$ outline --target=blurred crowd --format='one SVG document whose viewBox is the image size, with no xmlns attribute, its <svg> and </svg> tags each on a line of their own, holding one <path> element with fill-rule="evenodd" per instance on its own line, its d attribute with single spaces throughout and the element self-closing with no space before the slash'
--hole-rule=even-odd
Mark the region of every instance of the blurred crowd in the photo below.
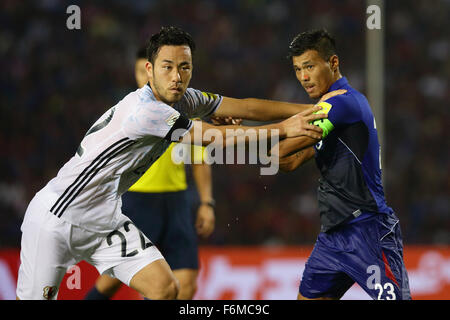
<svg viewBox="0 0 450 320">
<path fill-rule="evenodd" d="M 18 247 L 20 243 L 20 224 L 29 201 L 74 153 L 86 131 L 101 114 L 135 88 L 134 61 L 136 50 L 163 25 L 177 25 L 192 34 L 197 44 L 191 87 L 236 98 L 252 97 L 297 102 L 310 102 L 295 78 L 290 62 L 286 58 L 289 42 L 298 33 L 308 29 L 324 27 L 336 36 L 342 72 L 356 89 L 366 93 L 365 37 L 366 33 L 366 2 L 359 0 L 332 1 L 328 0 L 283 1 L 253 0 L 194 0 L 187 1 L 165 0 L 58 1 L 54 0 L 26 1 L 4 0 L 0 2 L 0 193 L 0 247 Z M 405 244 L 450 244 L 450 207 L 449 140 L 444 129 L 450 127 L 448 105 L 449 100 L 450 46 L 448 35 L 450 28 L 450 1 L 446 0 L 387 1 L 382 26 L 385 32 L 385 142 L 382 148 L 385 161 L 383 170 L 386 198 L 401 220 Z M 319 174 L 313 161 L 293 172 L 261 177 L 259 165 L 213 165 L 214 193 L 217 203 L 215 233 L 202 244 L 226 245 L 282 245 L 313 244 L 320 229 L 316 197 Z M 81 10 L 81 30 L 69 30 L 65 23 L 70 15 L 65 9 L 72 4 L 77 4 Z"/>
</svg>

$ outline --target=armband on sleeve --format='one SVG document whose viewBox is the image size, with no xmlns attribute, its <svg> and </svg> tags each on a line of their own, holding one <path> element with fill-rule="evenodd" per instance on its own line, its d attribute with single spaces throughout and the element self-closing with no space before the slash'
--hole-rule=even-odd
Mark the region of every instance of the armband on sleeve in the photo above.
<svg viewBox="0 0 450 320">
<path fill-rule="evenodd" d="M 326 118 L 322 119 L 319 119 L 312 122 L 312 124 L 313 124 L 320 127 L 323 131 L 323 133 L 322 138 L 326 138 L 330 132 L 334 129 L 334 125 L 331 122 L 331 121 Z M 332 105 L 326 102 L 321 102 L 316 105 L 322 106 L 322 110 L 315 112 L 315 114 L 321 114 L 323 113 L 328 114 L 332 107 Z"/>
</svg>

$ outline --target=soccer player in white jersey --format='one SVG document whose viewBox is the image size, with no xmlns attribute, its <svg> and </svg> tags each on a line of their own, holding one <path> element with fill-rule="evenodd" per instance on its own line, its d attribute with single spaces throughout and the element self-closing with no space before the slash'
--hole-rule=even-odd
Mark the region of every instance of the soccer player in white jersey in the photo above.
<svg viewBox="0 0 450 320">
<path fill-rule="evenodd" d="M 18 299 L 56 299 L 60 283 L 68 267 L 82 260 L 86 261 L 96 267 L 100 274 L 105 273 L 117 278 L 149 299 L 173 299 L 177 296 L 178 284 L 169 266 L 157 248 L 133 224 L 121 211 L 121 197 L 166 149 L 172 140 L 183 142 L 183 138 L 196 130 L 219 129 L 225 138 L 226 129 L 240 128 L 246 130 L 245 126 L 214 126 L 204 122 L 188 120 L 197 117 L 202 118 L 212 115 L 219 117 L 232 117 L 264 121 L 287 119 L 277 123 L 253 128 L 259 134 L 259 129 L 278 129 L 280 138 L 306 135 L 317 139 L 321 137 L 321 129 L 309 123 L 326 116 L 322 114 L 313 114 L 319 107 L 256 99 L 234 99 L 206 93 L 188 87 L 193 71 L 192 58 L 195 45 L 190 35 L 178 28 L 166 27 L 150 38 L 146 68 L 149 78 L 149 84 L 129 94 L 102 115 L 87 132 L 74 156 L 63 166 L 52 180 L 34 196 L 28 207 L 21 227 L 22 235 L 19 273 L 16 293 Z M 190 135 L 195 138 L 188 143 L 208 145 L 211 141 L 202 141 L 202 135 Z"/>
</svg>

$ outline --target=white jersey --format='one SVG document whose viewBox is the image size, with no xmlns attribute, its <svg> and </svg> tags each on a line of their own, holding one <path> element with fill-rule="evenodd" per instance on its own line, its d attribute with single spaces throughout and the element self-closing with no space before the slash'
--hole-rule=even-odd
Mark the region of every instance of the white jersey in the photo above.
<svg viewBox="0 0 450 320">
<path fill-rule="evenodd" d="M 56 216 L 75 225 L 93 231 L 110 231 L 116 229 L 121 211 L 121 197 L 164 152 L 172 142 L 166 137 L 178 118 L 204 118 L 214 113 L 222 101 L 221 96 L 203 92 L 188 87 L 184 97 L 172 107 L 160 101 L 156 100 L 150 87 L 147 85 L 142 88 L 128 94 L 117 104 L 104 113 L 87 132 L 74 156 L 60 169 L 58 173 L 39 193 L 51 212 Z M 193 124 L 188 119 L 183 129 L 187 133 Z"/>
</svg>

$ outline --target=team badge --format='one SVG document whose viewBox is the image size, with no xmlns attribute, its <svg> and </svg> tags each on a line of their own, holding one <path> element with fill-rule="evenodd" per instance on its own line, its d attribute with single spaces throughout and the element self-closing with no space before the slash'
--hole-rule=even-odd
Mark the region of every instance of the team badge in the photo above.
<svg viewBox="0 0 450 320">
<path fill-rule="evenodd" d="M 333 106 L 329 103 L 323 101 L 321 102 L 316 104 L 315 106 L 321 106 L 322 108 L 323 109 L 316 112 L 314 113 L 318 114 L 328 114 L 332 107 Z"/>
<path fill-rule="evenodd" d="M 180 114 L 176 112 L 172 114 L 164 121 L 166 122 L 168 126 L 173 126 L 178 118 L 179 118 Z"/>
<path fill-rule="evenodd" d="M 57 292 L 57 287 L 55 286 L 47 286 L 43 288 L 43 296 L 46 300 L 50 300 L 55 297 L 55 296 Z"/>
</svg>

